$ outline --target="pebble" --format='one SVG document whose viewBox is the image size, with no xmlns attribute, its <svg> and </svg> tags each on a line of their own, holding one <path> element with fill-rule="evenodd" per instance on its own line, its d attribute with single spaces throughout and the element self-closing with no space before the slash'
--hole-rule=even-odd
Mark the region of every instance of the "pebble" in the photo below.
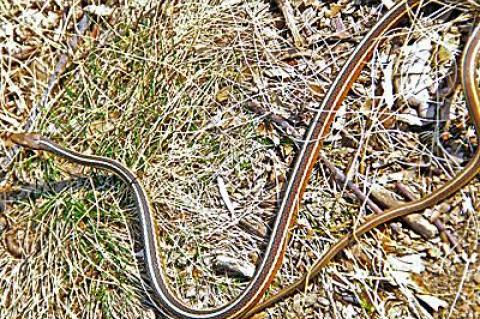
<svg viewBox="0 0 480 319">
<path fill-rule="evenodd" d="M 392 230 L 396 235 L 400 235 L 402 231 L 402 224 L 399 222 L 396 222 L 392 223 L 390 227 L 391 227 Z"/>
<path fill-rule="evenodd" d="M 452 208 L 448 203 L 443 203 L 439 205 L 438 210 L 440 213 L 445 214 L 450 212 Z"/>
<path fill-rule="evenodd" d="M 405 236 L 405 238 L 403 238 L 402 243 L 407 246 L 411 246 L 413 242 L 411 238 L 409 236 Z"/>
<path fill-rule="evenodd" d="M 319 297 L 317 301 L 319 305 L 323 307 L 327 307 L 330 306 L 330 302 L 327 298 L 321 297 Z"/>
<path fill-rule="evenodd" d="M 317 296 L 314 294 L 309 294 L 304 298 L 305 306 L 305 307 L 309 307 L 314 306 L 317 301 Z"/>
<path fill-rule="evenodd" d="M 243 260 L 241 260 L 226 256 L 217 256 L 215 260 L 215 268 L 219 271 L 224 271 L 231 274 L 249 279 L 251 279 L 255 272 L 255 267 L 253 264 Z"/>
<path fill-rule="evenodd" d="M 414 232 L 410 233 L 411 238 L 415 239 L 419 239 L 418 234 L 426 239 L 430 239 L 436 237 L 439 233 L 437 228 L 426 219 L 423 215 L 419 214 L 412 214 L 402 218 L 403 222 L 404 220 Z"/>
</svg>

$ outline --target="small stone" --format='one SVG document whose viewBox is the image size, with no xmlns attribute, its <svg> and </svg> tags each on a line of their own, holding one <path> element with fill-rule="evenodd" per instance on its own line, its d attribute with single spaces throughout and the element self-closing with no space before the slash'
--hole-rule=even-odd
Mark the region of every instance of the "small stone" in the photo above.
<svg viewBox="0 0 480 319">
<path fill-rule="evenodd" d="M 313 294 L 310 294 L 306 296 L 304 300 L 305 304 L 305 307 L 309 307 L 314 306 L 317 300 L 317 296 Z"/>
<path fill-rule="evenodd" d="M 409 236 L 405 236 L 405 238 L 403 238 L 402 243 L 407 246 L 411 246 L 413 242 L 411 238 Z"/>
<path fill-rule="evenodd" d="M 255 272 L 255 266 L 248 262 L 230 257 L 226 256 L 217 256 L 215 260 L 215 268 L 219 271 L 230 273 L 230 274 L 250 279 L 252 278 Z"/>
<path fill-rule="evenodd" d="M 319 297 L 317 301 L 319 305 L 323 307 L 327 307 L 330 306 L 330 302 L 327 298 L 321 297 Z"/>
<path fill-rule="evenodd" d="M 248 256 L 252 262 L 256 264 L 258 262 L 259 258 L 260 258 L 258 253 L 256 252 L 250 252 Z"/>
<path fill-rule="evenodd" d="M 438 211 L 443 214 L 449 213 L 452 208 L 448 203 L 442 203 L 440 206 L 439 204 Z"/>
<path fill-rule="evenodd" d="M 438 229 L 433 225 L 425 218 L 420 214 L 412 214 L 402 218 L 402 220 L 408 224 L 411 229 L 412 229 L 423 237 L 427 239 L 435 238 L 438 234 Z"/>
<path fill-rule="evenodd" d="M 402 224 L 399 222 L 395 222 L 390 225 L 392 226 L 390 226 L 394 234 L 398 235 L 401 234 L 402 228 Z"/>
</svg>

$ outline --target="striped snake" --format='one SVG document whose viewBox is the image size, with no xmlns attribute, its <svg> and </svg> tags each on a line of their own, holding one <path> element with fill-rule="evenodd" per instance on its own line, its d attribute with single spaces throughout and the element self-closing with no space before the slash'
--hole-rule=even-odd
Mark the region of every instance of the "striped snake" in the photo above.
<svg viewBox="0 0 480 319">
<path fill-rule="evenodd" d="M 81 154 L 65 148 L 38 134 L 26 133 L 16 133 L 11 136 L 12 141 L 27 148 L 49 152 L 75 163 L 111 171 L 129 186 L 133 194 L 141 226 L 144 249 L 144 260 L 151 284 L 162 313 L 169 318 L 201 319 L 247 318 L 304 288 L 308 280 L 318 275 L 321 269 L 356 238 L 383 224 L 403 216 L 424 210 L 450 197 L 471 181 L 479 173 L 480 163 L 480 147 L 465 168 L 453 179 L 429 195 L 421 199 L 387 211 L 370 219 L 333 245 L 313 267 L 309 273 L 274 296 L 259 303 L 281 265 L 288 240 L 289 229 L 293 224 L 301 202 L 302 196 L 338 109 L 378 44 L 384 35 L 406 17 L 412 10 L 421 4 L 423 0 L 404 0 L 390 9 L 362 40 L 350 57 L 330 88 L 312 122 L 293 167 L 281 202 L 263 258 L 257 266 L 253 279 L 243 291 L 233 301 L 218 308 L 203 310 L 192 309 L 181 302 L 172 292 L 168 285 L 159 256 L 160 249 L 156 236 L 156 226 L 153 219 L 152 208 L 146 192 L 137 178 L 130 170 L 119 162 L 108 158 Z M 476 59 L 480 49 L 480 27 L 476 26 L 469 39 L 463 54 L 462 65 L 462 82 L 471 118 L 474 122 L 477 136 L 480 140 L 480 108 L 479 91 L 475 77 Z"/>
</svg>

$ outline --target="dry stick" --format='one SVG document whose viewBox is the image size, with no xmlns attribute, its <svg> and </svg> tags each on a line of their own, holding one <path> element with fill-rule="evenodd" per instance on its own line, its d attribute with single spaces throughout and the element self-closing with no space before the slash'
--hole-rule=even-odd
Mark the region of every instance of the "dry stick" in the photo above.
<svg viewBox="0 0 480 319">
<path fill-rule="evenodd" d="M 288 0 L 275 0 L 275 2 L 282 12 L 287 26 L 291 33 L 294 39 L 295 46 L 299 49 L 303 48 L 305 45 L 305 40 L 301 35 L 296 25 L 295 21 L 294 12 L 293 8 Z"/>
<path fill-rule="evenodd" d="M 325 157 L 321 156 L 320 158 L 341 185 L 345 185 L 352 191 L 359 201 L 366 204 L 374 213 L 379 215 L 384 213 L 384 210 L 379 206 L 386 208 L 392 208 L 401 205 L 401 202 L 392 199 L 388 201 L 383 197 L 379 196 L 374 192 L 372 191 L 373 199 L 370 199 L 360 188 L 347 178 L 343 172 L 337 168 L 330 162 Z M 429 220 L 424 219 L 422 215 L 416 218 L 412 219 L 413 213 L 412 215 L 401 217 L 401 220 L 417 233 L 421 235 L 425 238 L 431 238 L 428 234 L 428 229 L 425 229 L 425 224 L 429 224 Z"/>
<path fill-rule="evenodd" d="M 364 203 L 376 214 L 383 214 L 384 211 L 380 206 L 387 208 L 400 205 L 400 202 L 386 202 L 378 196 L 374 196 L 376 203 L 371 199 L 356 185 L 345 176 L 342 171 L 335 167 L 336 166 L 323 156 L 320 156 L 321 161 L 323 162 L 335 177 L 336 180 L 341 184 L 346 185 L 353 192 L 360 202 Z M 260 103 L 256 101 L 251 101 L 247 106 L 251 111 L 262 116 L 267 116 L 267 118 L 295 138 L 300 140 L 301 136 L 300 133 L 283 117 L 279 115 L 270 113 L 264 108 L 262 107 Z M 427 236 L 421 231 L 417 224 L 411 221 L 412 215 L 401 218 L 409 227 L 425 237 Z"/>
<path fill-rule="evenodd" d="M 321 154 L 320 158 L 334 176 L 338 183 L 346 185 L 355 195 L 359 201 L 363 202 L 376 214 L 382 214 L 384 211 L 363 192 L 362 192 L 360 188 L 350 180 L 348 180 L 344 173 L 326 158 Z"/>
<path fill-rule="evenodd" d="M 445 225 L 443 223 L 439 218 L 436 218 L 432 221 L 442 235 L 443 233 L 450 243 L 457 251 L 461 250 L 461 246 L 459 245 L 458 241 L 454 235 L 449 231 L 447 230 Z M 401 183 L 397 182 L 395 186 L 397 191 L 406 199 L 410 201 L 414 201 L 418 199 L 417 198 L 412 192 L 408 190 L 406 186 Z"/>
<path fill-rule="evenodd" d="M 64 71 L 66 67 L 68 60 L 68 54 L 64 52 L 60 57 L 58 62 L 52 74 L 49 79 L 47 88 L 42 98 L 41 104 L 46 104 L 48 97 L 58 81 L 59 77 Z M 77 25 L 78 33 L 73 36 L 70 40 L 68 44 L 68 48 L 73 52 L 78 46 L 85 32 L 89 26 L 89 17 L 87 13 L 84 13 L 83 17 Z"/>
<path fill-rule="evenodd" d="M 289 123 L 287 119 L 279 115 L 269 112 L 264 108 L 261 105 L 258 101 L 252 101 L 246 106 L 249 110 L 261 116 L 266 116 L 270 121 L 274 123 L 278 126 L 283 130 L 287 132 L 287 135 L 290 135 L 297 139 L 301 139 L 301 134 Z"/>
<path fill-rule="evenodd" d="M 348 180 L 341 170 L 340 170 L 332 163 L 325 157 L 321 154 L 320 159 L 327 167 L 335 177 L 339 184 L 345 184 L 356 196 L 360 201 L 365 203 L 374 213 L 378 214 L 382 214 L 383 210 L 374 202 L 356 185 L 352 181 Z M 301 134 L 283 117 L 279 115 L 267 112 L 257 101 L 253 101 L 246 106 L 253 112 L 263 116 L 267 115 L 268 119 L 287 132 L 297 139 L 301 139 Z"/>
<path fill-rule="evenodd" d="M 28 131 L 34 123 L 40 113 L 40 107 L 45 106 L 52 91 L 58 82 L 60 76 L 65 70 L 68 60 L 68 54 L 64 52 L 60 57 L 58 62 L 55 67 L 53 72 L 49 78 L 46 88 L 39 103 L 35 105 L 32 109 L 24 127 L 23 128 L 24 131 Z M 82 19 L 78 22 L 77 27 L 78 32 L 72 37 L 68 43 L 68 49 L 72 52 L 76 50 L 84 34 L 89 27 L 89 15 L 84 12 Z M 0 169 L 2 170 L 7 168 L 12 162 L 20 148 L 17 144 L 7 153 L 6 158 L 0 162 Z M 0 182 L 2 181 L 0 176 Z"/>
</svg>

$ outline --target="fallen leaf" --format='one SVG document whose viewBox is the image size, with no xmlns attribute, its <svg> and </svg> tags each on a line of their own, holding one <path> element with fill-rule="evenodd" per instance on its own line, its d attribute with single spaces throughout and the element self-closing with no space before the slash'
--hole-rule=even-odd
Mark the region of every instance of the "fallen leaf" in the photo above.
<svg viewBox="0 0 480 319">
<path fill-rule="evenodd" d="M 425 257 L 425 254 L 415 254 L 411 255 L 407 255 L 400 257 L 387 256 L 387 259 L 393 270 L 411 272 L 419 274 L 424 271 L 425 271 L 425 267 L 423 257 Z"/>
<path fill-rule="evenodd" d="M 396 116 L 397 120 L 405 123 L 409 125 L 416 126 L 423 126 L 425 125 L 421 118 L 415 115 L 411 114 L 397 114 Z"/>
<path fill-rule="evenodd" d="M 310 89 L 313 94 L 313 95 L 318 96 L 323 96 L 325 93 L 324 87 L 321 85 L 319 83 L 310 81 L 308 84 L 308 85 Z"/>
<path fill-rule="evenodd" d="M 416 297 L 426 304 L 429 307 L 436 312 L 438 312 L 440 307 L 443 308 L 447 308 L 449 304 L 445 301 L 438 298 L 434 296 L 429 295 L 417 294 Z"/>
<path fill-rule="evenodd" d="M 217 92 L 216 97 L 217 102 L 223 102 L 227 101 L 230 95 L 230 88 L 228 87 L 226 87 Z"/>
</svg>

